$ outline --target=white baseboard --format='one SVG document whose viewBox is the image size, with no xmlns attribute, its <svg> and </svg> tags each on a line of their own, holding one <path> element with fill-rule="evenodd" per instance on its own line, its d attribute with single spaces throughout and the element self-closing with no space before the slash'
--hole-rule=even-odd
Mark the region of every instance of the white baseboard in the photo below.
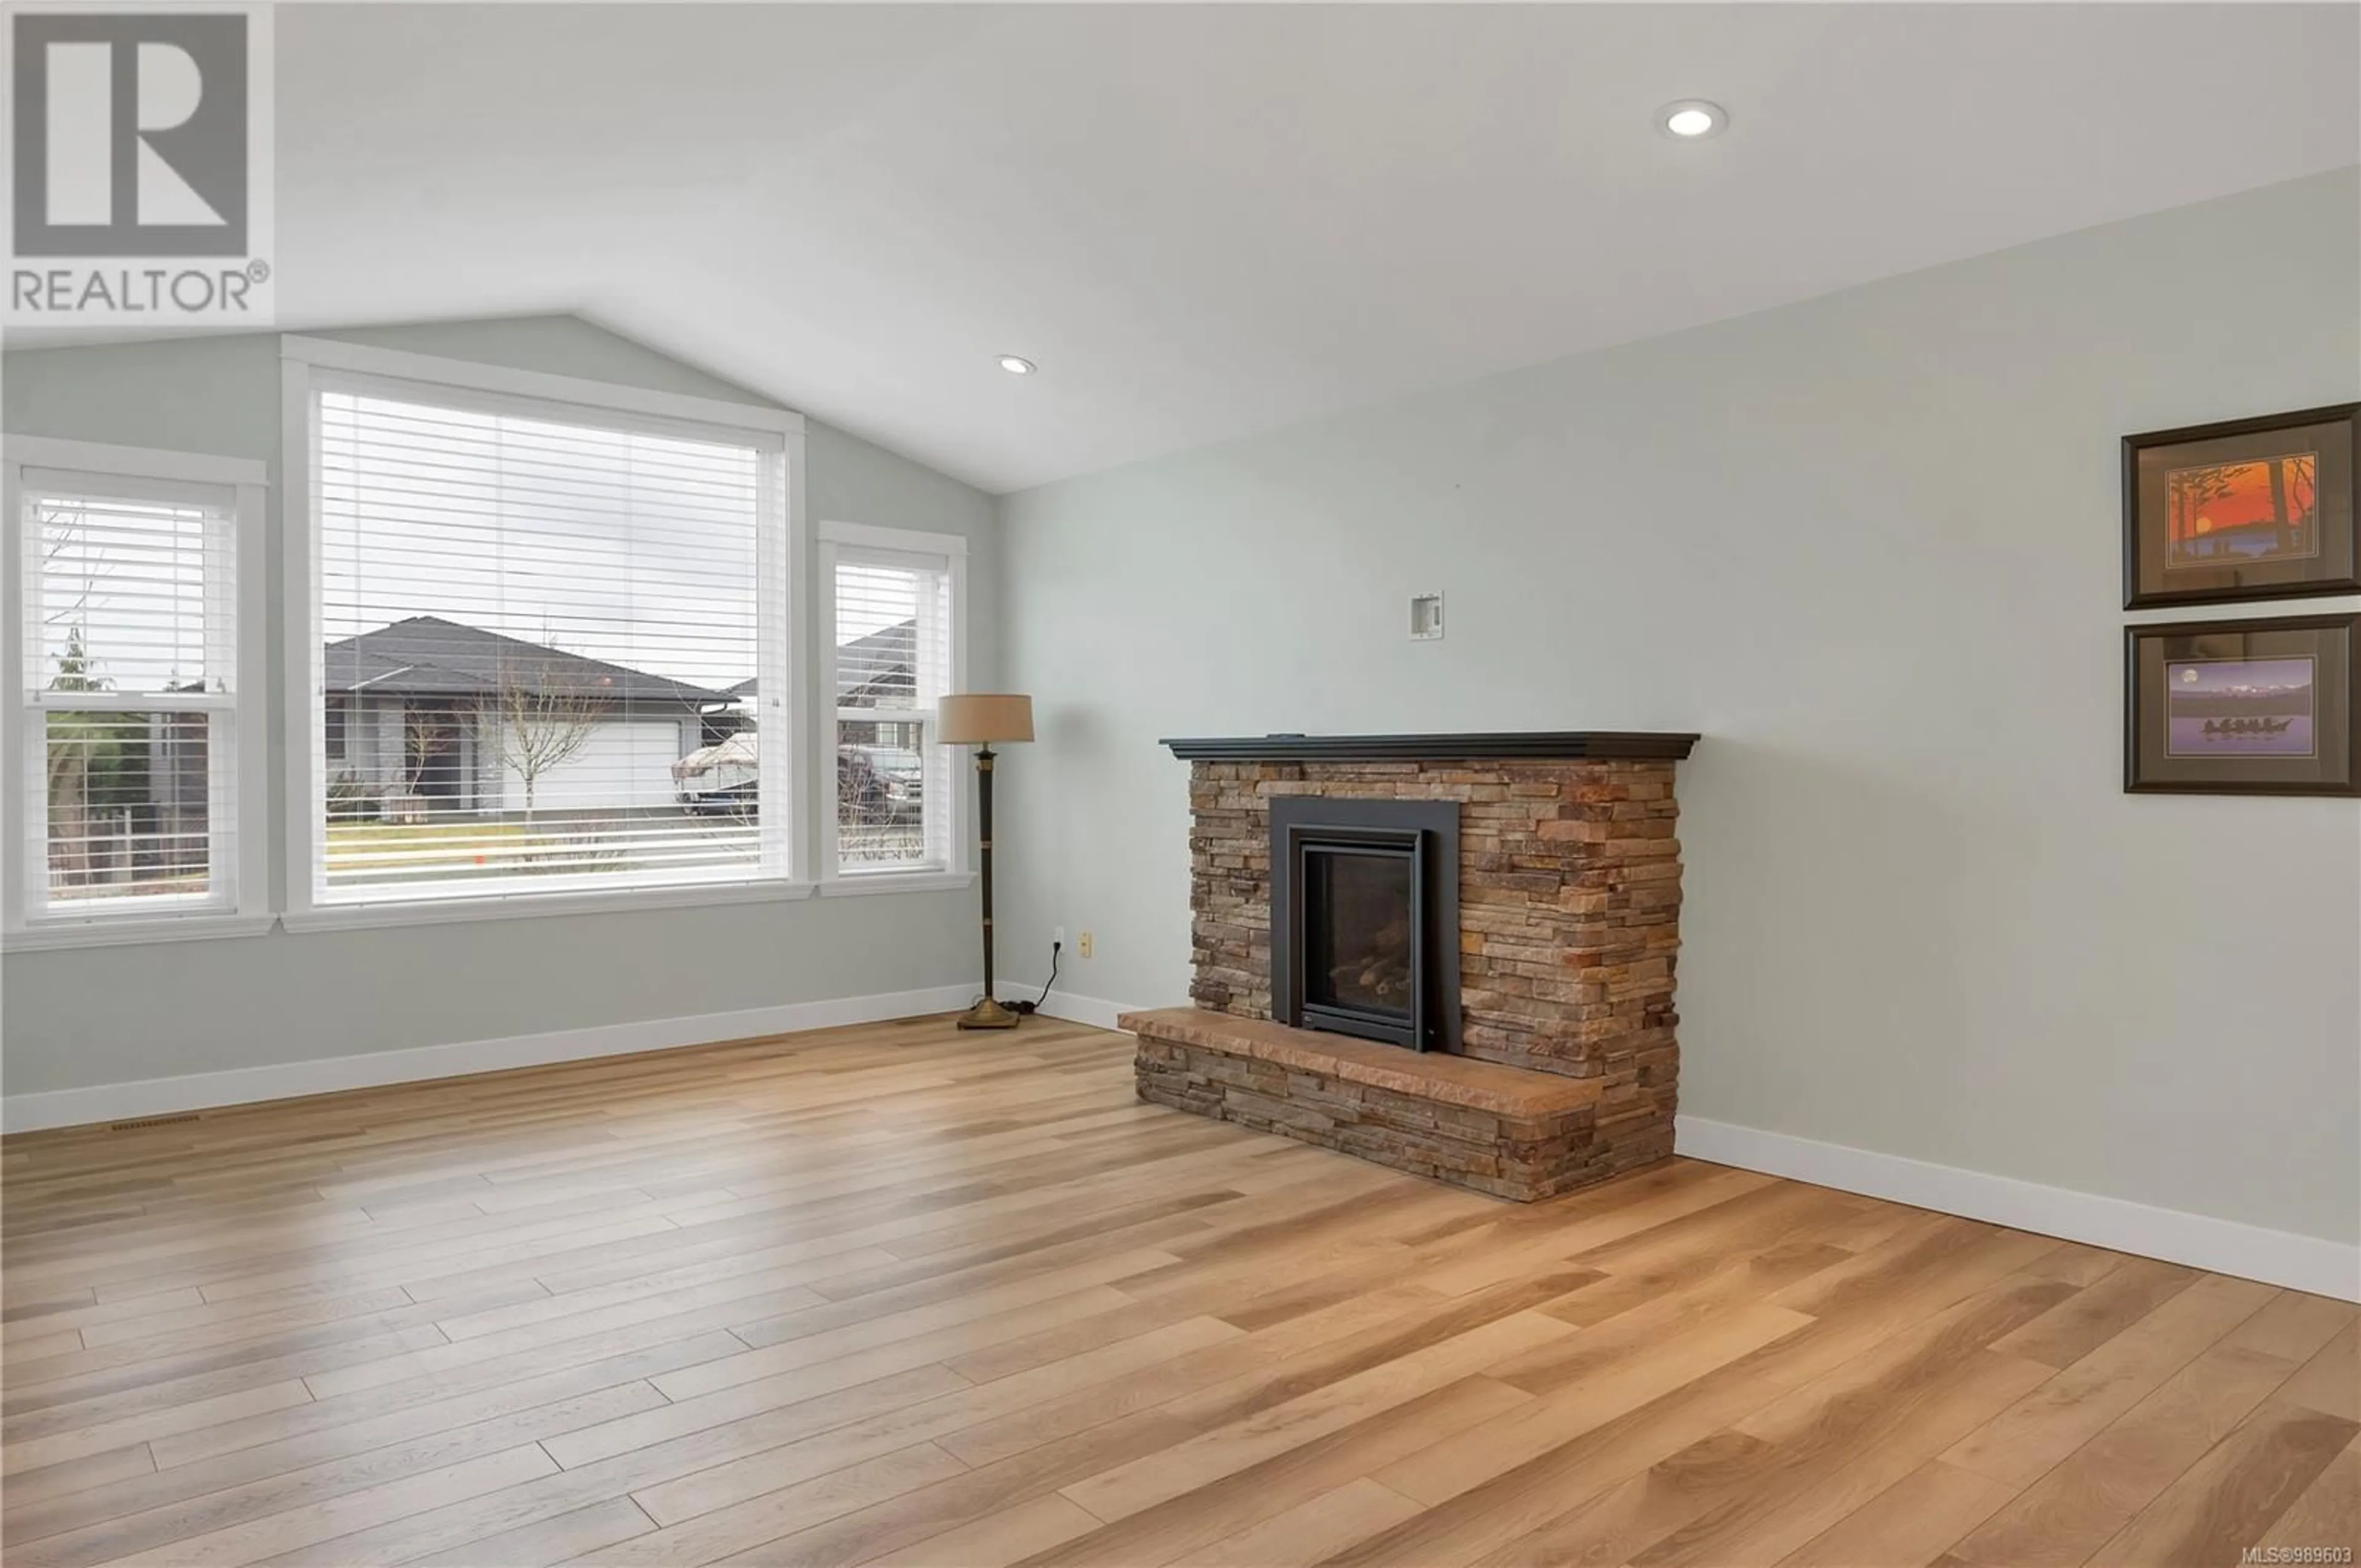
<svg viewBox="0 0 2361 1568">
<path fill-rule="evenodd" d="M 1108 1030 L 1117 1028 L 1116 1019 L 1123 1014 L 1141 1010 L 1130 1005 L 1053 991 L 1041 1002 L 1038 1011 L 1048 1016 Z"/>
<path fill-rule="evenodd" d="M 1681 1114 L 1676 1121 L 1677 1154 L 2127 1253 L 2136 1254 L 2347 1300 L 2361 1300 L 2361 1247 L 2211 1217 Z"/>
<path fill-rule="evenodd" d="M 980 984 L 972 983 L 582 1028 L 29 1094 L 10 1094 L 0 1100 L 0 1130 L 17 1132 L 140 1118 L 230 1105 L 900 1018 L 964 1009 L 980 992 Z"/>
</svg>

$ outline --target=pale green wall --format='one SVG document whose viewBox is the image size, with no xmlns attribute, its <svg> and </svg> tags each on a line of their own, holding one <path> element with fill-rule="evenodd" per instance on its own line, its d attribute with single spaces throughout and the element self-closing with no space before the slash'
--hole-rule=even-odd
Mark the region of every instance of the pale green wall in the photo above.
<svg viewBox="0 0 2361 1568">
<path fill-rule="evenodd" d="M 1687 885 L 1679 985 L 1683 1113 L 2346 1242 L 2361 1229 L 2361 806 L 2345 800 L 2131 796 L 2122 794 L 2118 437 L 2128 433 L 2361 397 L 2361 200 L 2349 170 L 1988 256 L 1792 306 L 1005 498 L 1006 676 L 1036 695 L 1041 740 L 1006 763 L 1002 950 L 1036 952 L 1054 924 L 1095 934 L 1098 957 L 1064 966 L 1072 992 L 1137 1005 L 1182 1001 L 1190 965 L 1186 769 L 1156 743 L 1171 735 L 1599 728 L 1702 730 L 1679 782 Z M 1406 641 L 1406 598 L 1444 591 L 1448 637 Z"/>
<path fill-rule="evenodd" d="M 973 894 L 932 893 L 329 932 L 0 955 L 0 1069 L 10 1095 L 967 982 L 979 972 Z M 17 352 L 0 356 L 0 430 L 261 459 L 280 477 L 280 339 L 265 334 Z M 990 499 L 973 488 L 817 423 L 807 432 L 806 485 L 808 516 L 963 534 L 971 540 L 971 680 L 987 685 L 996 669 L 997 554 Z M 572 317 L 538 317 L 313 334 L 399 349 L 747 402 L 765 400 Z M 278 513 L 275 488 L 269 534 L 271 712 L 284 712 Z M 282 757 L 273 723 L 273 847 L 283 841 Z M 273 894 L 283 892 L 284 869 L 273 855 Z"/>
</svg>

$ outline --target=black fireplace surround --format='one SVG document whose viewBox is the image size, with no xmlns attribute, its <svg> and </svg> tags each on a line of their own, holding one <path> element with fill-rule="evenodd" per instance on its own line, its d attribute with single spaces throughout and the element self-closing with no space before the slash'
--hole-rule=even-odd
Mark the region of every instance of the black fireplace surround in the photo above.
<svg viewBox="0 0 2361 1568">
<path fill-rule="evenodd" d="M 1461 1012 L 1458 965 L 1458 828 L 1456 803 L 1445 801 L 1355 800 L 1282 795 L 1271 800 L 1271 959 L 1273 1014 L 1281 1023 L 1378 1040 L 1420 1050 L 1458 1050 Z"/>
</svg>

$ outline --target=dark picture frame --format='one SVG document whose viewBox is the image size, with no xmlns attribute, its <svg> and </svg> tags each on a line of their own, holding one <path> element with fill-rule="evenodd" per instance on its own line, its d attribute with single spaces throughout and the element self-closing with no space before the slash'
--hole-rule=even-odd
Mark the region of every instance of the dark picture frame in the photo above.
<svg viewBox="0 0 2361 1568">
<path fill-rule="evenodd" d="M 2361 513 L 2356 507 L 2356 475 L 2361 472 L 2361 402 L 2319 408 L 2125 436 L 2122 447 L 2125 609 L 2361 592 Z"/>
<path fill-rule="evenodd" d="M 2361 796 L 2361 613 L 2237 620 L 2136 625 L 2125 628 L 2125 791 L 2130 792 Z"/>
</svg>

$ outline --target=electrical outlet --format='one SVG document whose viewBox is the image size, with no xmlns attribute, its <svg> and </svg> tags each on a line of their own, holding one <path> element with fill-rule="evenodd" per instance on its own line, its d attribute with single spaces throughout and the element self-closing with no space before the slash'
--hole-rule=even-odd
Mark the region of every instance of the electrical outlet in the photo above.
<svg viewBox="0 0 2361 1568">
<path fill-rule="evenodd" d="M 1052 938 L 1054 945 L 1062 946 L 1066 936 L 1065 927 L 1061 926 L 1053 927 Z"/>
<path fill-rule="evenodd" d="M 1085 929 L 1080 935 L 1076 949 L 1078 957 L 1087 959 L 1093 956 L 1094 942 L 1093 933 Z"/>
</svg>

